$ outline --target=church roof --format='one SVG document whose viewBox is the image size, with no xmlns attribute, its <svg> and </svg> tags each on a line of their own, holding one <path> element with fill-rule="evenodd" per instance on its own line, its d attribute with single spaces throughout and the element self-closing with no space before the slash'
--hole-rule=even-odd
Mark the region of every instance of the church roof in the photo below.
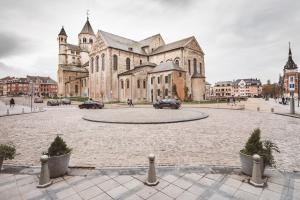
<svg viewBox="0 0 300 200">
<path fill-rule="evenodd" d="M 80 49 L 81 51 L 80 46 L 71 44 L 67 44 L 67 46 L 70 50 L 75 51 L 80 51 Z"/>
<path fill-rule="evenodd" d="M 160 34 L 156 34 L 156 35 L 151 36 L 140 41 L 138 42 L 143 46 L 149 46 L 153 40 L 158 39 L 156 38 L 161 38 L 162 39 L 161 35 Z"/>
<path fill-rule="evenodd" d="M 156 66 L 156 64 L 154 63 L 148 62 L 146 62 L 142 64 L 134 67 L 135 68 L 121 73 L 117 76 L 121 76 L 133 74 L 141 69 L 141 68 L 146 67 L 152 67 L 152 68 Z"/>
<path fill-rule="evenodd" d="M 75 66 L 61 66 L 61 70 L 62 69 L 65 71 L 77 72 L 88 73 L 88 70 L 85 68 L 83 68 Z"/>
<path fill-rule="evenodd" d="M 81 34 L 88 34 L 95 35 L 93 30 L 89 21 L 89 20 L 88 18 L 85 24 L 80 33 Z"/>
<path fill-rule="evenodd" d="M 288 60 L 285 66 L 284 65 L 284 69 L 297 69 L 298 68 L 294 61 L 293 61 L 291 49 L 289 46 L 289 55 Z"/>
<path fill-rule="evenodd" d="M 194 39 L 193 35 L 192 37 L 190 37 L 177 41 L 161 46 L 155 49 L 151 54 L 156 54 L 172 50 L 177 49 L 183 47 L 189 42 L 193 39 Z"/>
<path fill-rule="evenodd" d="M 168 62 L 163 62 L 161 63 L 153 69 L 150 73 L 154 73 L 166 71 L 181 71 L 186 72 L 185 70 L 180 67 L 176 64 L 170 61 Z"/>
<path fill-rule="evenodd" d="M 63 25 L 62 27 L 59 34 L 58 35 L 68 36 L 67 35 L 65 31 Z"/>
<path fill-rule="evenodd" d="M 130 51 L 135 53 L 144 55 L 146 54 L 144 50 L 140 47 L 142 47 L 142 44 L 136 41 L 122 37 L 117 35 L 100 30 L 99 31 L 101 35 L 102 35 L 104 40 L 106 41 L 108 46 L 111 47 L 126 51 Z"/>
</svg>

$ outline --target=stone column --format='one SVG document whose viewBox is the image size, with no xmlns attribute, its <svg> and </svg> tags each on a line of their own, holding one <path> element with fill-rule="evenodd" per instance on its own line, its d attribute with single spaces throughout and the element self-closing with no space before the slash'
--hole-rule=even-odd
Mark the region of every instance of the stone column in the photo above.
<svg viewBox="0 0 300 200">
<path fill-rule="evenodd" d="M 156 175 L 155 166 L 155 156 L 154 154 L 150 154 L 149 157 L 149 164 L 148 177 L 145 183 L 146 185 L 150 186 L 154 186 L 158 184 L 160 182 L 157 179 Z"/>
<path fill-rule="evenodd" d="M 263 187 L 264 185 L 264 183 L 262 179 L 261 168 L 261 158 L 258 154 L 254 154 L 253 157 L 253 167 L 252 176 L 250 182 L 250 184 L 254 185 L 256 187 Z"/>
<path fill-rule="evenodd" d="M 42 155 L 40 159 L 41 163 L 41 170 L 39 180 L 39 185 L 36 187 L 41 188 L 47 187 L 52 184 L 52 180 L 51 182 L 50 177 L 48 166 L 48 156 L 46 155 Z"/>
</svg>

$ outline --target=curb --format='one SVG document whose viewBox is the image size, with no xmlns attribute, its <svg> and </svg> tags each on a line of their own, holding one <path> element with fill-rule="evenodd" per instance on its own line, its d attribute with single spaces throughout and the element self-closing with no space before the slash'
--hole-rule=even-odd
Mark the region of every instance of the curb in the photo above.
<svg viewBox="0 0 300 200">
<path fill-rule="evenodd" d="M 47 111 L 45 110 L 40 110 L 42 111 L 30 112 L 18 113 L 14 114 L 4 115 L 0 115 L 0 117 L 6 117 L 19 115 L 32 114 L 43 112 Z"/>
<path fill-rule="evenodd" d="M 297 115 L 296 115 L 285 113 L 278 113 L 274 112 L 273 114 L 284 116 L 295 118 L 296 118 L 300 119 L 300 118 L 300 114 L 299 116 Z"/>
</svg>

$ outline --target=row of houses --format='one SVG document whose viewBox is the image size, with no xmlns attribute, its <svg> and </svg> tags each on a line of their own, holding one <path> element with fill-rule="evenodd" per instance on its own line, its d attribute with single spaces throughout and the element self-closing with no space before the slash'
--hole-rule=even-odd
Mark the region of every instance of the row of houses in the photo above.
<svg viewBox="0 0 300 200">
<path fill-rule="evenodd" d="M 256 78 L 250 78 L 246 79 L 239 79 L 231 81 L 222 81 L 216 82 L 214 86 L 211 86 L 211 85 L 207 83 L 206 90 L 206 94 L 207 98 L 225 98 L 234 96 L 235 97 L 260 97 L 262 93 L 262 84 L 260 80 Z"/>
<path fill-rule="evenodd" d="M 0 96 L 17 95 L 28 95 L 32 93 L 35 95 L 42 96 L 53 96 L 57 95 L 57 82 L 50 78 L 51 77 L 33 76 L 26 76 L 26 78 L 14 77 L 6 76 L 8 77 L 1 78 L 0 81 Z"/>
</svg>

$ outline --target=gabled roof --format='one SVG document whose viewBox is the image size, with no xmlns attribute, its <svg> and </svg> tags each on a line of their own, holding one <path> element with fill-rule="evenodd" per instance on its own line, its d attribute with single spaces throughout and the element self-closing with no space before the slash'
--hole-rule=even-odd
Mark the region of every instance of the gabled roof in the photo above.
<svg viewBox="0 0 300 200">
<path fill-rule="evenodd" d="M 190 37 L 177 41 L 161 46 L 154 50 L 151 54 L 154 55 L 152 54 L 157 54 L 163 52 L 169 51 L 175 49 L 181 48 L 183 47 L 189 42 L 193 39 L 194 39 L 193 35 L 192 37 Z"/>
<path fill-rule="evenodd" d="M 140 41 L 138 42 L 143 46 L 149 46 L 152 42 L 154 40 L 158 38 L 161 38 L 163 40 L 161 35 L 160 34 L 156 34 L 156 35 L 151 36 Z M 164 41 L 163 42 L 164 44 Z"/>
<path fill-rule="evenodd" d="M 143 46 L 139 42 L 129 39 L 110 33 L 100 30 L 99 29 L 99 33 L 107 43 L 108 47 L 111 47 L 122 50 L 127 51 L 133 52 L 139 54 L 145 55 L 146 54 L 144 50 L 141 47 Z"/>
<path fill-rule="evenodd" d="M 176 64 L 170 61 L 171 62 L 163 62 L 161 63 L 153 69 L 150 73 L 154 73 L 166 71 L 179 71 L 186 72 L 185 70 L 180 67 Z"/>
<path fill-rule="evenodd" d="M 93 30 L 91 26 L 88 17 L 87 20 L 85 24 L 80 33 L 81 34 L 86 34 L 95 35 Z"/>
<path fill-rule="evenodd" d="M 261 85 L 261 81 L 259 79 L 255 78 L 256 79 L 252 78 L 247 78 L 249 79 L 237 79 L 235 82 L 236 85 L 240 83 L 239 82 L 243 80 L 244 82 L 245 80 L 246 85 Z"/>
<path fill-rule="evenodd" d="M 142 64 L 134 67 L 135 68 L 124 72 L 123 72 L 119 74 L 117 75 L 120 76 L 121 76 L 133 74 L 141 69 L 141 68 L 148 67 L 154 68 L 156 65 L 155 63 L 147 62 L 146 62 Z"/>
<path fill-rule="evenodd" d="M 57 35 L 67 36 L 66 32 L 65 31 L 63 25 L 62 27 L 59 34 Z"/>
<path fill-rule="evenodd" d="M 74 51 L 80 51 L 81 50 L 80 47 L 81 46 L 70 44 L 65 45 L 71 50 Z"/>
</svg>

